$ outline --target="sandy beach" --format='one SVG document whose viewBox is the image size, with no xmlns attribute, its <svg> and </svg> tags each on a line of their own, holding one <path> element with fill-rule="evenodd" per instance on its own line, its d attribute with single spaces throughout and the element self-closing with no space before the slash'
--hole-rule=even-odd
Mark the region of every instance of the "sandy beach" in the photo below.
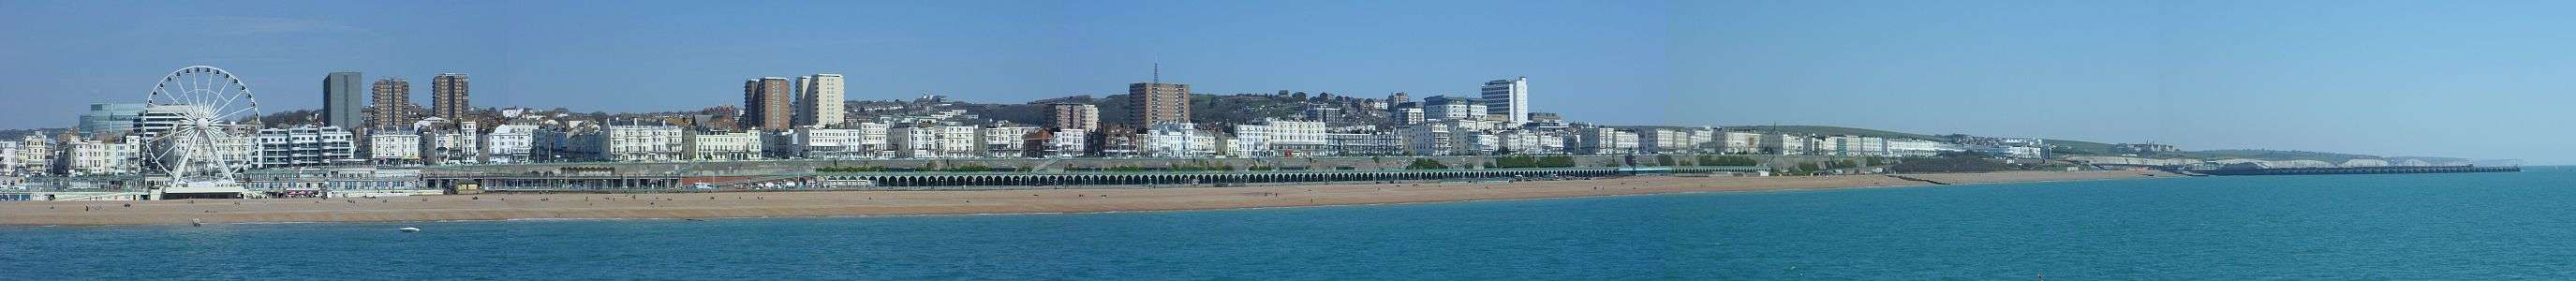
<svg viewBox="0 0 2576 281">
<path fill-rule="evenodd" d="M 1930 183 L 1881 175 L 1795 177 L 1697 177 L 1651 176 L 1569 181 L 1457 183 L 1341 184 L 1206 188 L 1059 189 L 1039 190 L 758 192 L 634 194 L 502 194 L 389 197 L 373 199 L 289 199 L 0 202 L 0 225 L 122 225 L 273 222 L 350 222 L 539 219 L 724 218 L 756 217 L 1149 211 L 1433 202 L 1699 192 L 1748 191 L 1934 185 Z M 2120 171 L 2089 171 L 2081 172 L 2022 172 L 1914 175 L 1908 177 L 1952 184 L 2180 177 L 2162 172 Z"/>
</svg>

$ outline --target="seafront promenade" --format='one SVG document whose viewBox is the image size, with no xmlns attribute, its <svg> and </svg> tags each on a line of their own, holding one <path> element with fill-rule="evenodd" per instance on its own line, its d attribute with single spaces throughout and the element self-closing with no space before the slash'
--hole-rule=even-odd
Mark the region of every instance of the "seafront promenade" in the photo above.
<svg viewBox="0 0 2576 281">
<path fill-rule="evenodd" d="M 1146 186 L 1150 187 L 1227 186 L 1418 181 L 1520 179 L 1550 179 L 1669 174 L 1676 173 L 1742 175 L 1762 174 L 1763 167 L 1737 166 L 1733 167 L 1634 167 L 1404 170 L 1365 171 L 1332 170 L 1320 171 L 1202 171 L 1025 173 L 1021 172 L 815 172 L 768 174 L 741 176 L 607 175 L 442 174 L 423 177 L 429 186 L 454 187 L 472 183 L 484 191 L 527 192 L 684 192 L 701 187 L 712 190 L 739 191 L 767 185 L 779 184 L 799 190 L 947 190 L 1046 189 L 1067 186 Z"/>
<path fill-rule="evenodd" d="M 656 219 L 821 216 L 1112 212 L 1408 203 L 1700 192 L 1747 191 L 1933 185 L 1926 182 L 1881 175 L 1844 175 L 1840 176 L 1741 177 L 1637 176 L 1582 180 L 1496 182 L 1419 182 L 1232 187 L 1047 189 L 959 191 L 853 191 L 608 194 L 489 194 L 317 199 L 308 198 L 133 201 L 65 201 L 0 203 L 0 225 L 167 225 L 275 222 L 353 222 L 539 219 Z M 2176 175 L 2150 171 L 2107 171 L 2053 172 L 2021 172 L 1906 175 L 1951 184 L 2114 179 L 2172 178 Z"/>
</svg>

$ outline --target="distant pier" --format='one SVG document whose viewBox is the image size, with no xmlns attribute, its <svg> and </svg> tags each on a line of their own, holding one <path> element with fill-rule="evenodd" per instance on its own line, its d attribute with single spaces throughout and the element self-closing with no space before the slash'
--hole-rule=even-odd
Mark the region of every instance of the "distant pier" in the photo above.
<svg viewBox="0 0 2576 281">
<path fill-rule="evenodd" d="M 2517 172 L 2522 170 L 2519 166 L 2499 167 L 2452 166 L 2432 166 L 2426 167 L 2419 166 L 2415 167 L 2346 167 L 2324 168 L 2267 168 L 2190 170 L 2190 172 L 2211 175 L 2233 176 L 2246 175 L 2319 175 L 2342 174 L 2403 174 L 2426 173 L 2468 173 L 2491 172 Z"/>
</svg>

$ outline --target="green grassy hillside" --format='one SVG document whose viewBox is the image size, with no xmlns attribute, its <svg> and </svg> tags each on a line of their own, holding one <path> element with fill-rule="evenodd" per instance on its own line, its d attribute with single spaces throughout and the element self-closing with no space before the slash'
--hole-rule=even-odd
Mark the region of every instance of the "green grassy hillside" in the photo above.
<svg viewBox="0 0 2576 281">
<path fill-rule="evenodd" d="M 2354 159 L 2384 159 L 2379 156 L 2342 153 L 2275 150 L 2232 149 L 2226 150 L 2195 151 L 2152 155 L 2144 155 L 2150 157 L 2173 157 L 2212 160 L 2219 159 L 2242 158 L 2268 160 L 2315 160 L 2336 163 Z M 1902 139 L 1913 139 L 1949 141 L 1949 137 L 1944 136 L 1848 127 L 1809 125 L 1759 125 L 1755 126 L 1730 126 L 1730 130 L 1772 131 L 1797 134 L 1836 135 L 1850 135 Z M 2057 146 L 2056 152 L 2061 155 L 2100 155 L 2113 154 L 2114 144 L 2098 142 L 2060 139 L 2045 139 L 2048 143 Z"/>
<path fill-rule="evenodd" d="M 1771 131 L 1795 134 L 1835 135 L 1848 135 L 1874 137 L 1891 138 L 1933 140 L 1948 140 L 1948 138 L 1939 136 L 1889 131 L 1847 127 L 1808 125 L 1756 125 L 1754 126 L 1733 126 L 1725 127 L 1730 130 Z"/>
<path fill-rule="evenodd" d="M 2322 152 L 2279 150 L 2235 149 L 2220 150 L 2192 151 L 2172 154 L 2178 156 L 2200 159 L 2223 159 L 2240 158 L 2266 160 L 2316 160 L 2331 163 L 2341 163 L 2348 160 L 2359 159 L 2383 159 L 2379 156 L 2355 154 Z"/>
</svg>

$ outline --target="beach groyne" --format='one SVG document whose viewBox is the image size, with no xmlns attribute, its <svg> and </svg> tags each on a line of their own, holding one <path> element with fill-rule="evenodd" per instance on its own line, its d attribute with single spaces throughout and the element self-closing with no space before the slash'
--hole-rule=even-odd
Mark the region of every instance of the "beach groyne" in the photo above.
<svg viewBox="0 0 2576 281">
<path fill-rule="evenodd" d="M 1910 176 L 1904 175 L 1887 175 L 1888 177 L 1905 180 L 1922 182 L 1937 185 L 1947 185 L 1949 184 L 1937 181 L 1924 179 L 1917 177 Z"/>
</svg>

